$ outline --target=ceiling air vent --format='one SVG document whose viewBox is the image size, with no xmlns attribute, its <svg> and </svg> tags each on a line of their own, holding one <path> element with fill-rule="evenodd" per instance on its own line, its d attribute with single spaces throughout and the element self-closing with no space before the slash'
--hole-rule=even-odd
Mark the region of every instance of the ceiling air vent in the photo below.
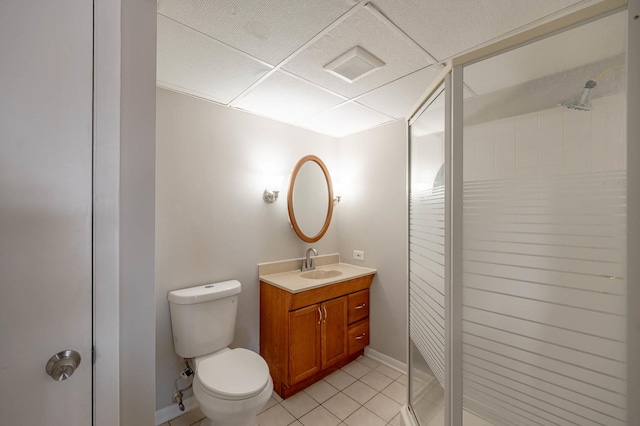
<svg viewBox="0 0 640 426">
<path fill-rule="evenodd" d="M 346 81 L 351 83 L 385 65 L 385 63 L 360 46 L 356 46 L 324 66 L 325 70 Z"/>
</svg>

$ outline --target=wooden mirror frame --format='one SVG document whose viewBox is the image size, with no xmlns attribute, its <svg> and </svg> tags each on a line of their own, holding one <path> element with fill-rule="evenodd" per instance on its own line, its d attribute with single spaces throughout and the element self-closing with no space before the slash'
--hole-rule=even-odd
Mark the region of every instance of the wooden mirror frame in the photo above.
<svg viewBox="0 0 640 426">
<path fill-rule="evenodd" d="M 297 236 L 305 242 L 312 243 L 319 241 L 327 231 L 332 218 L 333 208 L 333 192 L 332 183 L 329 172 L 326 166 L 320 158 L 314 155 L 308 155 L 301 158 L 295 165 L 290 178 L 287 199 L 287 205 L 290 222 L 293 229 Z M 301 167 L 308 161 L 313 161 L 321 168 L 326 180 L 328 191 L 328 205 L 327 214 L 323 225 L 319 233 L 314 236 L 308 236 L 301 230 L 296 219 L 293 204 L 293 192 L 297 175 Z"/>
</svg>

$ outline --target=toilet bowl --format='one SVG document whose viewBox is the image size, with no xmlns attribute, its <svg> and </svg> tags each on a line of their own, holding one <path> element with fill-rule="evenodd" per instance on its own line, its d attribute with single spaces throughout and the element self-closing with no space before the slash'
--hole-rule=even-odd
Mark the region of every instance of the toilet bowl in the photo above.
<svg viewBox="0 0 640 426">
<path fill-rule="evenodd" d="M 231 349 L 226 348 L 213 354 L 196 358 L 196 370 L 193 385 L 193 392 L 202 412 L 208 418 L 202 422 L 200 426 L 257 426 L 257 413 L 266 403 L 272 394 L 273 384 L 266 362 L 257 353 L 244 349 Z"/>
<path fill-rule="evenodd" d="M 232 280 L 172 291 L 168 294 L 174 345 L 177 354 L 186 359 L 195 358 L 195 376 L 193 382 L 193 392 L 202 412 L 208 418 L 202 422 L 200 426 L 257 426 L 257 414 L 265 405 L 272 394 L 273 384 L 267 363 L 260 355 L 247 349 L 228 349 L 234 337 L 238 297 L 242 287 L 238 281 Z"/>
</svg>

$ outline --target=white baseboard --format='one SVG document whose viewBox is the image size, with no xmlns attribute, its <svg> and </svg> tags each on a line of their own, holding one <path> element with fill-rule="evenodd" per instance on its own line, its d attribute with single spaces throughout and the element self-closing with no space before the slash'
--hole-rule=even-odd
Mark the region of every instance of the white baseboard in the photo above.
<svg viewBox="0 0 640 426">
<path fill-rule="evenodd" d="M 181 411 L 176 403 L 156 411 L 155 414 L 155 425 L 158 426 L 168 421 L 172 420 L 181 415 L 198 407 L 198 403 L 193 395 L 183 400 L 185 407 L 185 412 Z"/>
<path fill-rule="evenodd" d="M 366 347 L 364 350 L 365 355 L 402 373 L 407 375 L 407 365 L 389 356 L 382 353 Z"/>
<path fill-rule="evenodd" d="M 406 405 L 402 406 L 400 412 L 403 426 L 417 426 L 415 423 L 413 418 L 409 412 L 408 407 L 409 406 Z"/>
</svg>

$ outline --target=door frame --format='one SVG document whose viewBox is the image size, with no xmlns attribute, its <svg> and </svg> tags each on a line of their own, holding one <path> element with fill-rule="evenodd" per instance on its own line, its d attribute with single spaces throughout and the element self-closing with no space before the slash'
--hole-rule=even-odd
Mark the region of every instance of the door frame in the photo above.
<svg viewBox="0 0 640 426">
<path fill-rule="evenodd" d="M 155 425 L 155 333 L 148 332 L 155 329 L 155 150 L 156 36 L 157 4 L 155 0 L 94 0 L 94 90 L 93 135 L 94 151 L 93 170 L 93 339 L 95 350 L 93 385 L 93 426 L 136 425 Z"/>
</svg>

